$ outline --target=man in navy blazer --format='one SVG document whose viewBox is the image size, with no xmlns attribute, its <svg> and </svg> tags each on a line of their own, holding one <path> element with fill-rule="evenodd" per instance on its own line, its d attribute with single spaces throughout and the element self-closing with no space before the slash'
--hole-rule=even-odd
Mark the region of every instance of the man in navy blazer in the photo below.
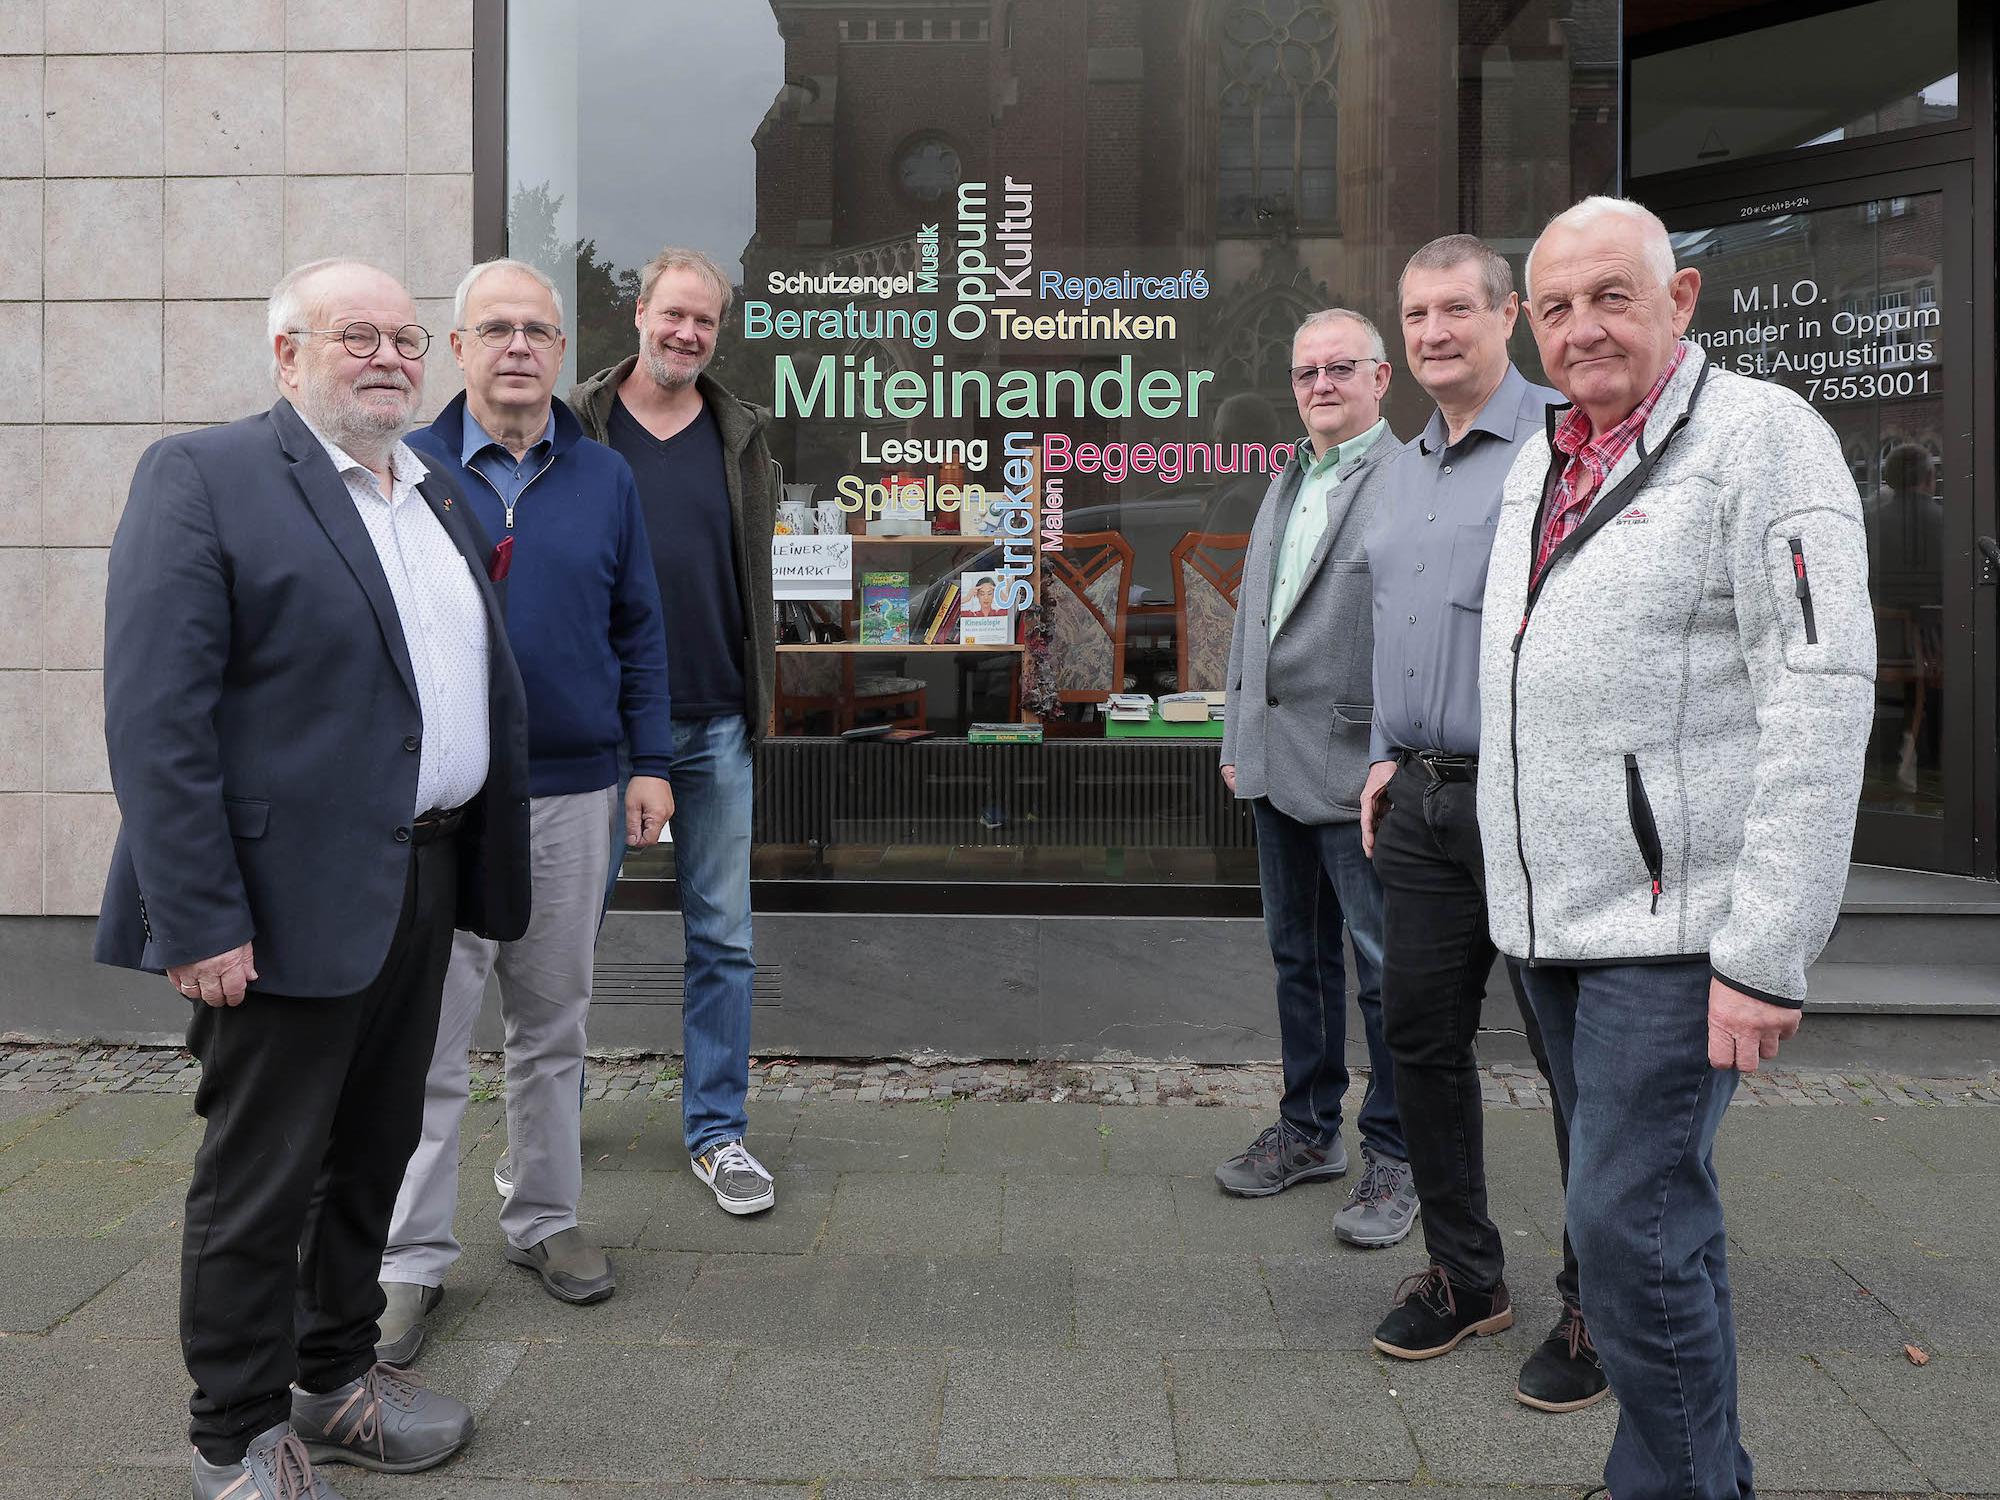
<svg viewBox="0 0 2000 1500">
<path fill-rule="evenodd" d="M 290 272 L 271 295 L 269 333 L 280 400 L 263 415 L 157 442 L 140 461 L 110 555 L 106 616 L 106 742 L 122 818 L 95 944 L 100 962 L 165 973 L 192 1008 L 188 1044 L 204 1067 L 195 1109 L 207 1121 L 184 1216 L 180 1334 L 190 1375 L 195 1497 L 334 1496 L 311 1464 L 331 1460 L 402 1472 L 443 1461 L 471 1436 L 470 1411 L 374 1363 L 379 1261 L 402 1170 L 420 1135 L 424 1084 L 455 925 L 507 940 L 525 930 L 529 903 L 525 701 L 490 574 L 491 549 L 451 475 L 430 472 L 401 440 L 420 406 L 427 335 L 405 290 L 384 272 L 355 262 L 328 260 Z"/>
</svg>

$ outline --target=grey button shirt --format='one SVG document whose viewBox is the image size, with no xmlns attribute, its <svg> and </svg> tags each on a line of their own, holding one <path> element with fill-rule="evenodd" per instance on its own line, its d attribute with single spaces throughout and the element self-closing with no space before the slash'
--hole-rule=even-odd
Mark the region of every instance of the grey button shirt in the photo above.
<svg viewBox="0 0 2000 1500">
<path fill-rule="evenodd" d="M 1524 439 L 1544 428 L 1546 407 L 1564 400 L 1557 391 L 1531 383 L 1510 365 L 1506 376 L 1458 442 L 1448 445 L 1441 411 L 1393 461 L 1365 541 L 1373 584 L 1374 692 L 1370 761 L 1390 759 L 1400 748 L 1476 756 L 1480 745 L 1479 655 L 1486 577 L 1505 480 Z"/>
</svg>

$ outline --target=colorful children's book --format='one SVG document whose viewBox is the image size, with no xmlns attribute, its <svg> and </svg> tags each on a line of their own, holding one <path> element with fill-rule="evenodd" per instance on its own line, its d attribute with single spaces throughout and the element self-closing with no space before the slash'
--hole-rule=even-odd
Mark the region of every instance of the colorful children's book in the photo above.
<svg viewBox="0 0 2000 1500">
<path fill-rule="evenodd" d="M 909 644 L 910 639 L 909 616 L 910 594 L 910 574 L 906 571 L 871 571 L 862 573 L 860 639 L 862 644 L 873 645 Z"/>
</svg>

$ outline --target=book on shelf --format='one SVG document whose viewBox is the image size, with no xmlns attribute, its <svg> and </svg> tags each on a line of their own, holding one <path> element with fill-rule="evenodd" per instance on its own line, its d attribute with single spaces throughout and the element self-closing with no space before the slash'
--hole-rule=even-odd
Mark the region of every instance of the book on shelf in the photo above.
<svg viewBox="0 0 2000 1500">
<path fill-rule="evenodd" d="M 1149 722 L 1153 711 L 1154 700 L 1151 694 L 1132 692 L 1117 692 L 1109 695 L 1105 704 L 1106 717 L 1114 721 L 1142 723 Z"/>
<path fill-rule="evenodd" d="M 965 572 L 959 578 L 959 643 L 967 645 L 1004 645 L 1014 642 L 1014 610 L 996 603 L 1000 582 L 999 576 L 991 572 Z"/>
<path fill-rule="evenodd" d="M 959 591 L 955 580 L 944 584 L 941 594 L 936 588 L 926 593 L 926 608 L 928 612 L 928 623 L 925 627 L 922 639 L 924 644 L 950 644 L 955 640 L 957 631 Z"/>
<path fill-rule="evenodd" d="M 910 574 L 906 571 L 869 571 L 862 573 L 860 641 L 868 645 L 908 644 L 910 640 Z"/>
<path fill-rule="evenodd" d="M 1163 696 L 1157 701 L 1161 721 L 1171 723 L 1201 723 L 1220 717 L 1220 711 L 1226 696 L 1222 691 L 1207 692 L 1196 691 L 1176 693 Z"/>
<path fill-rule="evenodd" d="M 967 736 L 968 743 L 1041 743 L 1043 739 L 1043 726 L 1037 721 L 1013 723 L 986 722 L 970 724 Z"/>
</svg>

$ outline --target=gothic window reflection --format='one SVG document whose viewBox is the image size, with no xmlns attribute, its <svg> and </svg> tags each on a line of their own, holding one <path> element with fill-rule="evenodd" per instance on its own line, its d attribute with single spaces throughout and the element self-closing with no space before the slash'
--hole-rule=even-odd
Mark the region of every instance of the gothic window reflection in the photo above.
<svg viewBox="0 0 2000 1500">
<path fill-rule="evenodd" d="M 1240 0 L 1226 11 L 1221 27 L 1222 82 L 1218 142 L 1219 225 L 1229 233 L 1285 232 L 1296 226 L 1338 231 L 1336 71 L 1339 39 L 1330 6 L 1299 0 Z"/>
</svg>

